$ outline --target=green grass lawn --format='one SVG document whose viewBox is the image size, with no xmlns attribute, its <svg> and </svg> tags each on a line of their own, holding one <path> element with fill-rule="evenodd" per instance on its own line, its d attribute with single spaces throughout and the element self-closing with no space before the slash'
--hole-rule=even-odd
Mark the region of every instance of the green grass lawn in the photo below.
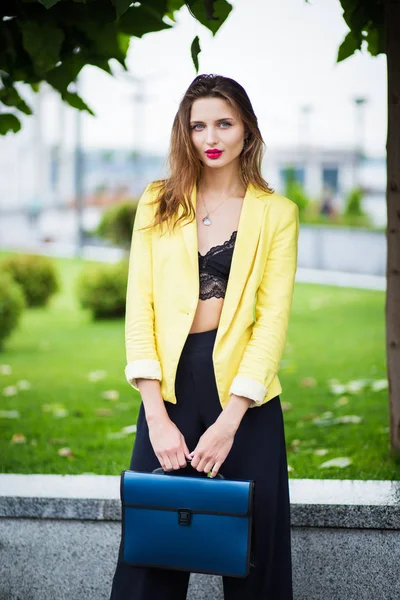
<svg viewBox="0 0 400 600">
<path fill-rule="evenodd" d="M 6 342 L 0 357 L 0 471 L 19 473 L 93 473 L 119 475 L 122 469 L 128 468 L 134 437 L 129 427 L 136 423 L 140 396 L 124 379 L 125 356 L 123 320 L 92 322 L 89 312 L 80 309 L 74 291 L 75 280 L 86 262 L 78 260 L 55 259 L 62 282 L 62 290 L 45 309 L 27 309 L 19 327 Z M 290 477 L 377 479 L 399 479 L 400 463 L 390 456 L 388 422 L 388 389 L 373 390 L 371 381 L 385 379 L 384 293 L 380 292 L 340 288 L 298 283 L 296 287 L 286 347 L 280 373 L 283 390 L 281 397 L 284 413 Z M 357 380 L 368 380 L 358 391 L 332 393 L 333 379 L 342 384 Z M 351 459 L 349 466 L 320 468 L 321 463 L 339 457 Z M 335 422 L 335 418 L 353 414 L 352 419 L 360 422 Z"/>
</svg>

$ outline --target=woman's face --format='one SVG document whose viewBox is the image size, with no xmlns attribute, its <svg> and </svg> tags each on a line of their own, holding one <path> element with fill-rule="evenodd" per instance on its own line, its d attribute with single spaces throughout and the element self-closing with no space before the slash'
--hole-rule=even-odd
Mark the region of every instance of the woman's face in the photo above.
<svg viewBox="0 0 400 600">
<path fill-rule="evenodd" d="M 228 103 L 222 98 L 207 97 L 195 100 L 192 105 L 190 119 L 191 138 L 201 161 L 207 166 L 214 168 L 225 166 L 233 160 L 238 158 L 243 148 L 245 133 L 244 125 L 242 120 Z M 209 150 L 218 150 L 222 153 L 206 154 Z"/>
</svg>

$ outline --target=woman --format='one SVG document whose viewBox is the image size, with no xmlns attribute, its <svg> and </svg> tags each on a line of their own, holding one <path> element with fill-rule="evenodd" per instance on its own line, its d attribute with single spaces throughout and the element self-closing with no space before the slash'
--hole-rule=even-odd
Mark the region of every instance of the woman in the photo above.
<svg viewBox="0 0 400 600">
<path fill-rule="evenodd" d="M 299 224 L 297 204 L 273 191 L 261 176 L 263 141 L 250 100 L 242 86 L 232 79 L 217 75 L 199 75 L 192 81 L 181 102 L 173 124 L 169 157 L 170 177 L 148 185 L 139 202 L 132 236 L 126 310 L 126 379 L 142 396 L 130 469 L 149 473 L 161 465 L 165 471 L 178 470 L 191 461 L 191 468 L 214 477 L 220 472 L 228 479 L 255 479 L 255 564 L 245 579 L 223 577 L 224 600 L 292 600 L 290 511 L 284 427 L 279 394 L 282 389 L 277 375 L 286 337 L 297 262 Z M 121 548 L 112 587 L 111 600 L 185 600 L 190 573 L 137 567 L 122 563 Z"/>
</svg>

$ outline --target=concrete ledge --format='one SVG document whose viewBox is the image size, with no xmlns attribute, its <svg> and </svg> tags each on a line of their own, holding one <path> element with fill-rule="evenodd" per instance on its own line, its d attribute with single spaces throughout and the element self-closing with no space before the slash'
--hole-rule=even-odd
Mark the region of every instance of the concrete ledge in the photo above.
<svg viewBox="0 0 400 600">
<path fill-rule="evenodd" d="M 120 519 L 119 476 L 75 475 L 36 475 L 2 474 L 0 478 L 0 600 L 109 600 L 111 581 L 117 558 L 120 536 Z M 400 579 L 397 572 L 400 559 L 400 481 L 371 481 L 290 479 L 294 600 L 338 600 L 398 600 L 400 596 Z M 192 574 L 187 600 L 223 600 L 221 578 L 207 575 Z"/>
<path fill-rule="evenodd" d="M 119 491 L 120 480 L 119 476 L 77 475 L 36 475 L 0 474 L 0 517 L 81 520 L 119 521 L 121 516 Z M 400 481 L 289 479 L 290 491 L 292 526 L 301 527 L 326 527 L 380 529 L 400 529 Z"/>
</svg>

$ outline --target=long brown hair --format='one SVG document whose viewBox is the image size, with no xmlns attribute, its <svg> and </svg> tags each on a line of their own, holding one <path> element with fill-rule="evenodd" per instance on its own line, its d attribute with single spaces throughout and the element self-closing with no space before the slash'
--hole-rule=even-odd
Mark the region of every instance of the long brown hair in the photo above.
<svg viewBox="0 0 400 600">
<path fill-rule="evenodd" d="M 198 185 L 201 177 L 202 169 L 202 163 L 195 150 L 190 133 L 190 119 L 192 103 L 198 98 L 211 97 L 221 98 L 228 102 L 243 121 L 248 140 L 240 155 L 240 179 L 246 190 L 250 182 L 268 194 L 274 191 L 261 175 L 261 167 L 265 144 L 258 126 L 258 122 L 248 95 L 242 86 L 233 79 L 221 75 L 207 74 L 201 74 L 196 77 L 189 86 L 181 101 L 173 122 L 169 151 L 167 161 L 170 173 L 166 179 L 153 182 L 157 187 L 159 193 L 154 201 L 157 206 L 154 216 L 154 221 L 149 227 L 160 225 L 165 221 L 168 225 L 173 221 L 173 228 L 180 221 L 191 217 L 195 218 L 195 210 L 190 199 L 194 184 Z M 182 209 L 182 215 L 176 220 L 180 205 Z"/>
</svg>

